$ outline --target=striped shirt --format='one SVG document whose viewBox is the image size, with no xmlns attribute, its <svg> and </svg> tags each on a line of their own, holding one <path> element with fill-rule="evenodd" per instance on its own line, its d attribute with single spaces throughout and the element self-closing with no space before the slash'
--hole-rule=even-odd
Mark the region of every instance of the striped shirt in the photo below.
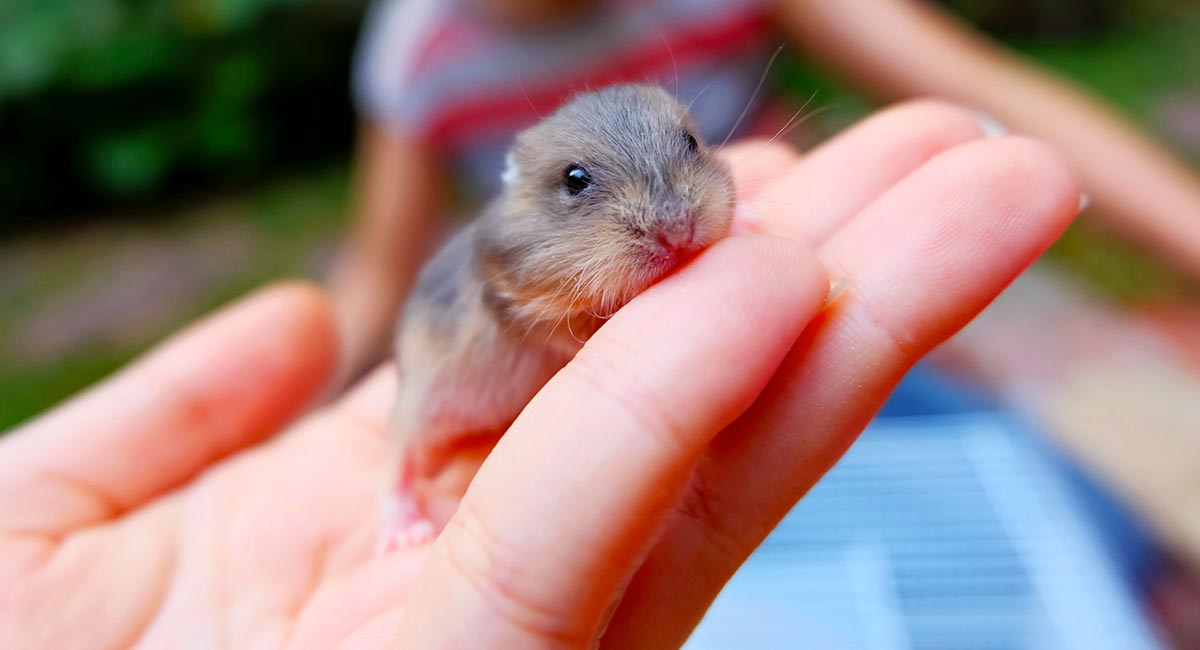
<svg viewBox="0 0 1200 650">
<path fill-rule="evenodd" d="M 442 0 L 377 0 L 368 17 L 356 58 L 353 87 L 357 109 L 366 117 L 427 143 L 447 164 L 471 199 L 485 197 L 499 189 L 504 156 L 516 133 L 540 119 L 576 92 L 622 82 L 649 82 L 661 85 L 690 107 L 699 131 L 708 142 L 722 142 L 750 102 L 775 41 L 770 37 L 768 15 L 763 0 L 618 0 L 602 3 L 579 19 L 548 32 L 520 33 L 500 29 L 458 2 Z"/>
</svg>

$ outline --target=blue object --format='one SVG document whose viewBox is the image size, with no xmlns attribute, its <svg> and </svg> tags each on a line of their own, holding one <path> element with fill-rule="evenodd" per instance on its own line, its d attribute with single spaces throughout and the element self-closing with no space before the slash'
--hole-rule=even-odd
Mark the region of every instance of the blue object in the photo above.
<svg viewBox="0 0 1200 650">
<path fill-rule="evenodd" d="M 878 414 L 878 418 L 905 417 L 991 411 L 998 409 L 998 405 L 983 392 L 967 384 L 961 379 L 939 372 L 926 364 L 922 363 L 914 367 L 902 380 Z"/>
<path fill-rule="evenodd" d="M 688 650 L 736 648 L 903 649 L 1030 649 L 1131 650 L 1160 647 L 1086 504 L 1052 455 L 1018 421 L 997 413 L 962 411 L 955 414 L 879 418 L 850 451 L 781 524 L 726 587 L 687 645 Z"/>
<path fill-rule="evenodd" d="M 1140 591 L 1148 576 L 1154 573 L 1162 558 L 1161 549 L 1147 533 L 1144 523 L 1123 503 L 1074 459 L 1028 425 L 1022 427 L 1015 421 L 1007 425 L 1014 435 L 1028 438 L 1038 453 L 1046 457 L 1065 480 L 1069 489 L 1079 501 L 1093 529 L 1095 539 L 1104 546 L 1123 578 L 1131 589 Z M 905 376 L 879 414 L 879 418 L 994 412 L 999 413 L 1002 408 L 981 389 L 922 362 Z"/>
</svg>

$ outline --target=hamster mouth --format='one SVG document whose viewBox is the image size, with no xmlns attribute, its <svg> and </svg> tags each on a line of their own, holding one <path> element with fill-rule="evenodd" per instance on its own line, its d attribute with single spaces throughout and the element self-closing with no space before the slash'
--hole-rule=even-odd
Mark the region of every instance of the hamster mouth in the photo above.
<svg viewBox="0 0 1200 650">
<path fill-rule="evenodd" d="M 641 265 L 649 277 L 648 285 L 659 280 L 664 276 L 668 274 L 687 260 L 676 253 L 655 251 L 647 255 Z"/>
<path fill-rule="evenodd" d="M 642 256 L 640 266 L 646 270 L 651 276 L 651 282 L 655 281 L 698 255 L 705 246 L 705 242 L 699 241 L 693 225 L 688 227 L 684 232 L 658 234 L 654 242 L 649 246 Z"/>
</svg>

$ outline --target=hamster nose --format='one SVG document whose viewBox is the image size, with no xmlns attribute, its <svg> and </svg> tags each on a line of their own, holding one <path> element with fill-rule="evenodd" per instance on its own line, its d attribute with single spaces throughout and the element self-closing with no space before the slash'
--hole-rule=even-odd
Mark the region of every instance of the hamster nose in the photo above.
<svg viewBox="0 0 1200 650">
<path fill-rule="evenodd" d="M 695 240 L 695 232 L 694 225 L 689 221 L 671 223 L 657 229 L 657 242 L 665 251 L 674 253 L 679 252 L 689 252 L 694 248 Z"/>
</svg>

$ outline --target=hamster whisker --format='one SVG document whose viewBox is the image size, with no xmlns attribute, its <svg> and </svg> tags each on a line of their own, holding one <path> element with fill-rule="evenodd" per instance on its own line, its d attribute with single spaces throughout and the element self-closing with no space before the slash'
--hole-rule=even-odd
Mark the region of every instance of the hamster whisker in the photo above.
<svg viewBox="0 0 1200 650">
<path fill-rule="evenodd" d="M 754 199 L 750 202 L 757 204 L 766 204 L 777 205 L 785 207 L 799 207 L 803 205 L 802 203 L 798 202 L 765 200 Z"/>
<path fill-rule="evenodd" d="M 792 170 L 784 173 L 758 176 L 747 178 L 746 181 L 753 183 L 760 183 L 777 180 L 782 178 L 786 178 L 792 175 Z"/>
<path fill-rule="evenodd" d="M 554 332 L 566 321 L 569 329 L 571 312 L 583 289 L 582 284 L 583 276 L 587 269 L 586 267 L 560 280 L 558 287 L 545 297 L 537 318 L 532 321 L 529 327 L 529 332 L 539 322 L 553 322 L 547 333 L 547 341 L 552 337 Z M 566 306 L 562 308 L 564 302 Z"/>
<path fill-rule="evenodd" d="M 708 90 L 718 81 L 714 79 L 707 84 L 707 85 L 703 87 L 701 91 L 695 95 L 685 108 L 689 113 L 693 104 Z"/>
<path fill-rule="evenodd" d="M 576 292 L 568 303 L 568 308 L 564 315 L 567 330 L 572 339 L 581 344 L 585 343 L 573 330 L 573 320 L 571 310 L 575 307 L 579 292 Z"/>
<path fill-rule="evenodd" d="M 816 97 L 819 91 L 815 89 L 814 90 L 811 95 L 802 104 L 798 109 L 780 129 L 776 133 L 768 142 L 772 141 L 791 126 L 793 122 L 799 118 Z"/>
<path fill-rule="evenodd" d="M 789 135 L 809 120 L 823 113 L 840 108 L 840 104 L 829 104 L 815 109 L 807 115 L 789 127 L 783 132 L 782 137 L 785 137 Z"/>
<path fill-rule="evenodd" d="M 671 60 L 674 72 L 674 86 L 673 93 L 674 97 L 678 102 L 679 82 L 679 78 L 677 62 L 671 46 L 661 29 L 658 33 L 660 39 L 666 48 Z"/>
<path fill-rule="evenodd" d="M 564 322 L 569 319 L 570 313 L 570 309 L 562 309 L 561 314 L 554 318 L 551 326 L 547 331 L 545 342 L 549 342 L 555 333 Z M 527 333 L 532 331 L 533 327 L 539 322 L 549 322 L 551 315 L 550 307 L 548 304 L 538 319 L 532 320 L 528 328 Z"/>
<path fill-rule="evenodd" d="M 768 148 L 772 144 L 791 127 L 800 125 L 812 118 L 822 113 L 837 107 L 837 105 L 829 105 L 815 110 L 805 116 L 798 122 L 796 121 L 804 110 L 816 95 L 816 90 L 813 94 L 800 108 L 768 141 L 758 148 L 730 165 L 731 169 L 735 167 Z"/>
<path fill-rule="evenodd" d="M 593 269 L 600 264 L 600 260 L 593 259 L 580 270 L 564 279 L 560 284 L 559 288 L 551 297 L 552 299 L 543 311 L 543 320 L 548 321 L 551 316 L 550 307 L 555 303 L 559 303 L 561 298 L 565 298 L 566 306 L 554 321 L 553 325 L 547 333 L 547 341 L 552 337 L 554 332 L 565 322 L 569 334 L 578 342 L 583 343 L 573 331 L 571 319 L 573 309 L 578 304 L 579 298 L 590 287 L 594 273 Z M 569 289 L 565 290 L 569 284 Z"/>
<path fill-rule="evenodd" d="M 767 63 L 750 98 L 747 102 L 743 110 L 719 146 L 724 147 L 739 127 L 755 101 L 766 79 L 773 64 L 784 48 L 784 44 L 780 44 L 770 58 Z"/>
<path fill-rule="evenodd" d="M 573 332 L 572 323 L 571 318 L 566 318 L 566 324 L 568 332 L 572 339 L 581 344 L 581 345 L 586 342 L 581 339 Z"/>
<path fill-rule="evenodd" d="M 524 85 L 522 77 L 518 73 L 518 83 L 523 95 L 531 109 L 538 115 L 539 119 L 544 119 L 544 117 L 531 100 Z"/>
<path fill-rule="evenodd" d="M 562 313 L 559 317 L 555 318 L 550 328 L 548 328 L 544 343 L 548 343 L 568 315 L 568 311 L 564 309 Z M 537 322 L 543 322 L 549 320 L 548 314 L 541 319 L 532 321 L 527 328 L 526 335 L 527 336 L 531 333 L 533 328 Z"/>
</svg>

